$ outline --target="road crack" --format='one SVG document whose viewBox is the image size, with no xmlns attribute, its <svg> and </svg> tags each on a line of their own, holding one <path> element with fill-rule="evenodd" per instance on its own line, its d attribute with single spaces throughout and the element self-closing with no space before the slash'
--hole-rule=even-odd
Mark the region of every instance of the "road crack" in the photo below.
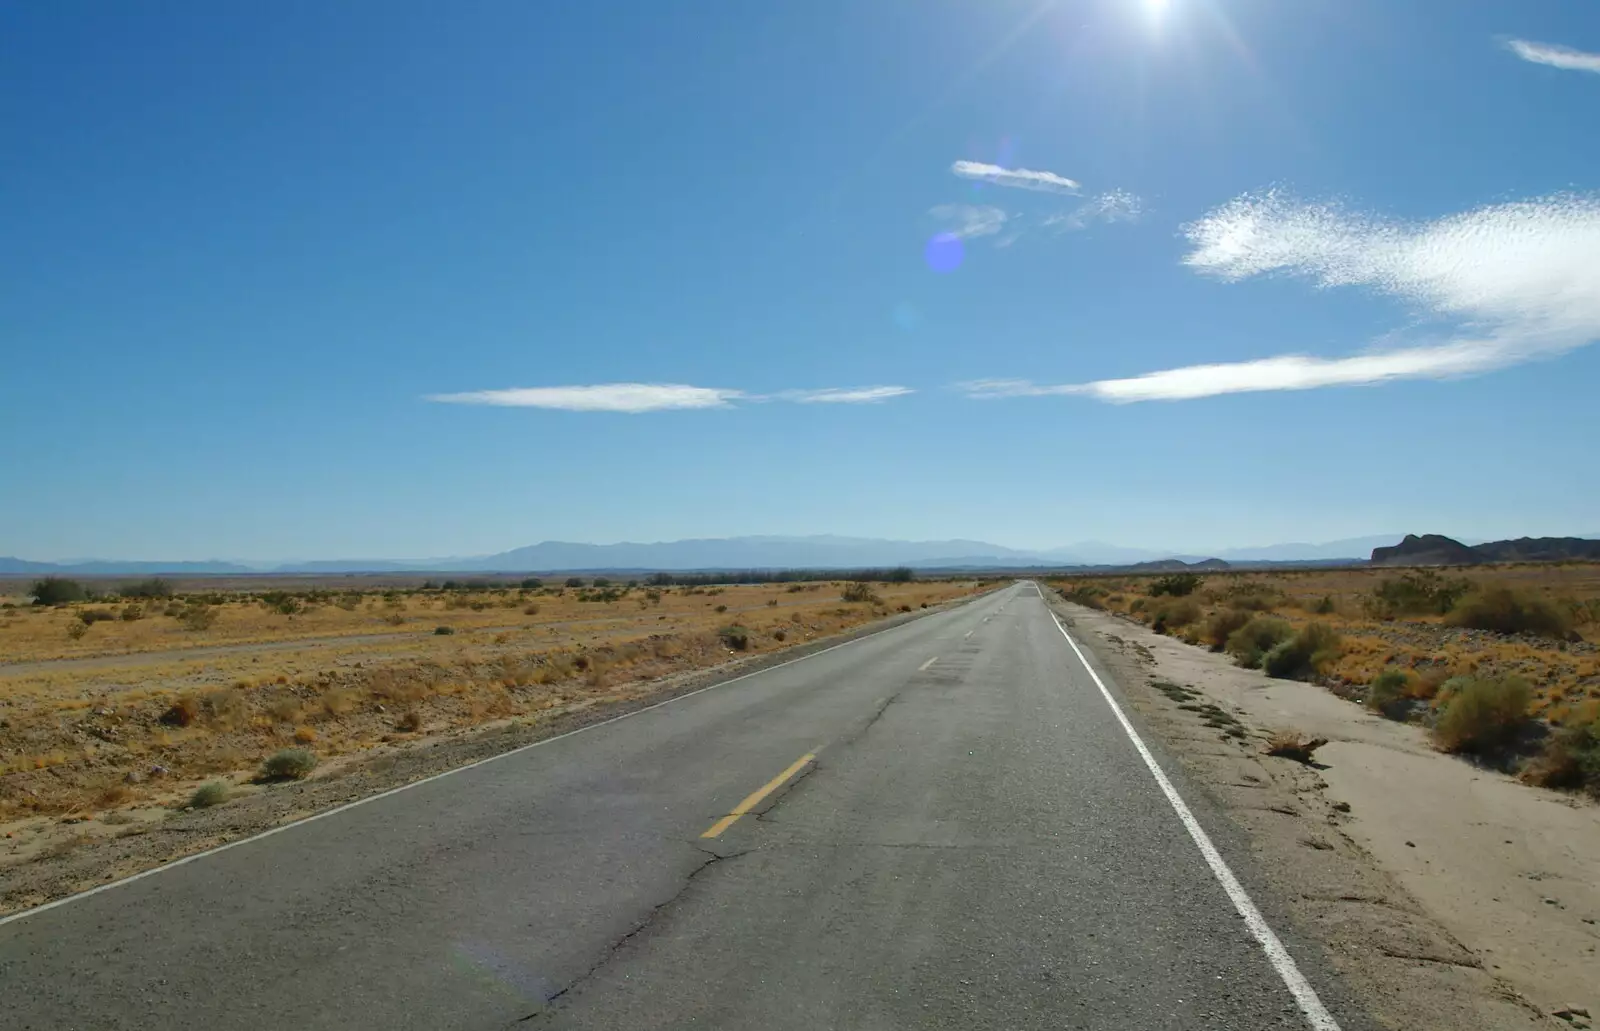
<svg viewBox="0 0 1600 1031">
<path fill-rule="evenodd" d="M 679 900 L 703 873 L 717 864 L 738 858 L 754 850 L 747 849 L 729 853 L 721 853 L 694 841 L 685 843 L 706 857 L 686 874 L 677 889 L 666 899 L 651 906 L 648 912 L 627 932 L 609 944 L 591 966 L 561 989 L 546 997 L 543 1007 L 512 1022 L 512 1028 L 551 1014 L 558 1001 L 594 977 L 634 940 L 650 928 L 666 909 Z"/>
</svg>

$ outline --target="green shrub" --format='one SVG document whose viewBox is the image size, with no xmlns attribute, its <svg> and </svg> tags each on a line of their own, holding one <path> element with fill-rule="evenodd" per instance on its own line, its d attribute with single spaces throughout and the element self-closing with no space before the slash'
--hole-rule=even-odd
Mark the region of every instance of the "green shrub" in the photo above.
<svg viewBox="0 0 1600 1031">
<path fill-rule="evenodd" d="M 1326 666 L 1337 660 L 1342 651 L 1340 635 L 1327 624 L 1312 622 L 1303 627 L 1291 637 L 1276 644 L 1261 657 L 1261 667 L 1269 676 L 1286 679 L 1307 679 L 1319 675 Z"/>
<path fill-rule="evenodd" d="M 737 651 L 743 651 L 748 649 L 750 642 L 750 632 L 747 628 L 737 625 L 731 625 L 720 628 L 716 634 L 728 648 Z"/>
<path fill-rule="evenodd" d="M 1157 578 L 1150 584 L 1147 593 L 1153 597 L 1165 595 L 1180 597 L 1190 595 L 1202 585 L 1203 578 L 1192 571 L 1165 575 Z"/>
<path fill-rule="evenodd" d="M 230 784 L 220 781 L 213 781 L 204 784 L 194 791 L 189 800 L 189 806 L 196 808 L 205 808 L 221 804 L 229 799 L 231 793 Z"/>
<path fill-rule="evenodd" d="M 882 602 L 867 582 L 852 582 L 846 584 L 841 594 L 841 599 L 846 602 L 854 603 L 859 602 L 877 604 Z"/>
<path fill-rule="evenodd" d="M 1446 578 L 1430 570 L 1407 573 L 1397 578 L 1385 578 L 1363 603 L 1368 614 L 1377 618 L 1392 618 L 1399 615 L 1447 613 L 1471 588 L 1471 581 L 1464 578 Z"/>
<path fill-rule="evenodd" d="M 182 611 L 179 618 L 187 630 L 198 632 L 208 629 L 216 622 L 216 610 L 203 605 L 191 605 Z"/>
<path fill-rule="evenodd" d="M 1209 645 L 1212 651 L 1223 651 L 1232 635 L 1250 622 L 1252 618 L 1249 612 L 1239 609 L 1232 608 L 1222 610 L 1212 615 L 1206 622 L 1200 638 Z"/>
<path fill-rule="evenodd" d="M 298 748 L 285 748 L 275 753 L 264 761 L 261 768 L 261 778 L 265 780 L 298 780 L 307 776 L 316 768 L 318 760 L 315 755 L 306 749 Z"/>
<path fill-rule="evenodd" d="M 1527 779 L 1539 785 L 1555 788 L 1585 788 L 1600 796 L 1600 718 L 1591 722 L 1556 729 L 1550 738 L 1541 757 L 1530 769 Z"/>
<path fill-rule="evenodd" d="M 585 586 L 585 581 L 580 577 L 569 577 L 564 582 L 565 587 L 570 588 L 580 588 Z"/>
<path fill-rule="evenodd" d="M 1293 631 L 1289 624 L 1283 620 L 1258 615 L 1230 634 L 1226 640 L 1225 649 L 1240 666 L 1253 669 L 1259 668 L 1266 653 L 1292 636 Z"/>
<path fill-rule="evenodd" d="M 456 630 L 452 627 L 447 625 L 441 625 L 435 627 L 432 633 L 435 635 L 445 636 L 454 634 Z"/>
<path fill-rule="evenodd" d="M 1333 614 L 1335 611 L 1335 604 L 1331 596 L 1325 596 L 1314 605 L 1313 610 L 1316 614 L 1323 615 Z"/>
<path fill-rule="evenodd" d="M 1089 584 L 1074 584 L 1069 587 L 1060 589 L 1062 596 L 1066 601 L 1096 609 L 1104 609 L 1102 598 L 1108 593 L 1104 588 Z"/>
<path fill-rule="evenodd" d="M 167 580 L 159 578 L 150 578 L 134 583 L 122 585 L 117 591 L 123 598 L 142 598 L 149 599 L 170 597 L 173 592 L 172 584 Z"/>
<path fill-rule="evenodd" d="M 1525 680 L 1516 676 L 1497 678 L 1455 677 L 1440 688 L 1441 707 L 1433 730 L 1434 741 L 1446 752 L 1489 753 L 1508 743 L 1525 723 L 1532 696 L 1531 688 Z"/>
<path fill-rule="evenodd" d="M 521 580 L 519 585 L 521 589 L 528 590 L 535 590 L 543 588 L 542 580 L 538 578 L 530 578 L 532 577 Z"/>
<path fill-rule="evenodd" d="M 1405 671 L 1393 666 L 1382 671 L 1368 686 L 1364 700 L 1368 708 L 1391 719 L 1399 718 L 1405 710 L 1409 694 L 1409 677 Z"/>
<path fill-rule="evenodd" d="M 1200 619 L 1202 613 L 1198 604 L 1186 596 L 1160 603 L 1153 611 L 1152 628 L 1159 633 L 1165 633 L 1191 624 Z"/>
<path fill-rule="evenodd" d="M 88 593 L 82 584 L 77 581 L 53 576 L 47 576 L 33 582 L 30 588 L 35 604 L 54 606 L 88 599 Z"/>
<path fill-rule="evenodd" d="M 1451 609 L 1445 621 L 1451 625 L 1505 634 L 1526 633 L 1564 640 L 1571 630 L 1570 615 L 1545 600 L 1525 596 L 1505 587 L 1484 588 L 1464 598 Z"/>
</svg>

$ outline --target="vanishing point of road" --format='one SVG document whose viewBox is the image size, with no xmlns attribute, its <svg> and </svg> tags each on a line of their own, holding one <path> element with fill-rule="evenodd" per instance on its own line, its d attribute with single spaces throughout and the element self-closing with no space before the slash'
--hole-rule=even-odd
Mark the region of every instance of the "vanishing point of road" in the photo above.
<svg viewBox="0 0 1600 1031">
<path fill-rule="evenodd" d="M 623 1029 L 1165 1029 L 1368 1028 L 1313 948 L 1290 934 L 1237 835 L 1130 716 L 1119 690 L 1057 622 L 1032 583 L 1021 583 L 944 611 L 480 764 L 156 873 L 0 921 L 0 1028 L 10 1029 Z"/>
</svg>

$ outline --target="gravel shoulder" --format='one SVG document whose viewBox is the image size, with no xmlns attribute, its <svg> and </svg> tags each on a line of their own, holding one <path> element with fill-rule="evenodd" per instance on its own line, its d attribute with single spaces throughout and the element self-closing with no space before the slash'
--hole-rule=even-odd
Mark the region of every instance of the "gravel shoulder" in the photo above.
<svg viewBox="0 0 1600 1031">
<path fill-rule="evenodd" d="M 1397 1031 L 1432 1028 L 1472 1031 L 1536 1027 L 1588 1027 L 1600 1008 L 1600 806 L 1532 787 L 1432 750 L 1419 728 L 1383 720 L 1313 684 L 1276 680 L 1113 615 L 1052 599 L 1052 605 L 1117 679 L 1137 713 L 1242 830 L 1302 932 L 1323 942 L 1332 961 L 1379 1019 Z M 1274 729 L 1293 729 L 1327 740 L 1311 767 L 1263 754 L 1262 741 Z M 1207 715 L 1207 704 L 1223 711 L 1225 720 Z M 1154 685 L 1172 683 L 1194 694 Z"/>
</svg>

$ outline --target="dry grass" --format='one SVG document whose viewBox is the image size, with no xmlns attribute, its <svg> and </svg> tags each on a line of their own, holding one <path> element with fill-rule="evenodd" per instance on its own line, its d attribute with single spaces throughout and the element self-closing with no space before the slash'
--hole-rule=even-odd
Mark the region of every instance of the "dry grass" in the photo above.
<svg viewBox="0 0 1600 1031">
<path fill-rule="evenodd" d="M 1326 739 L 1318 738 L 1310 738 L 1295 730 L 1281 730 L 1274 733 L 1269 739 L 1264 749 L 1265 754 L 1289 759 L 1304 764 L 1310 763 L 1316 750 L 1327 743 Z"/>
<path fill-rule="evenodd" d="M 66 612 L 25 612 L 0 619 L 0 637 L 8 659 L 37 659 L 52 652 L 65 657 L 0 672 L 0 822 L 35 815 L 163 801 L 179 805 L 205 779 L 253 772 L 263 759 L 286 747 L 312 748 L 323 759 L 367 749 L 400 732 L 447 733 L 492 719 L 542 719 L 553 713 L 634 695 L 643 682 L 801 643 L 855 627 L 905 606 L 916 608 L 971 594 L 980 584 L 934 582 L 873 586 L 882 603 L 840 604 L 841 584 L 741 586 L 707 590 L 664 589 L 654 601 L 638 590 L 610 601 L 578 601 L 572 592 L 540 595 L 535 619 L 521 591 L 402 596 L 405 611 L 420 615 L 404 632 L 390 632 L 382 618 L 396 609 L 390 598 L 346 595 L 288 616 L 253 599 L 224 602 L 211 632 L 194 633 L 147 605 L 145 619 L 96 622 L 83 640 L 71 643 L 62 631 Z M 216 652 L 214 646 L 253 636 L 270 643 Z M 459 632 L 435 637 L 433 625 L 452 625 Z M 743 634 L 718 635 L 736 625 Z"/>
<path fill-rule="evenodd" d="M 1437 611 L 1388 616 L 1374 603 L 1385 585 L 1407 575 L 1405 570 L 1367 568 L 1210 573 L 1190 596 L 1202 609 L 1200 617 L 1163 629 L 1187 641 L 1220 650 L 1253 616 L 1266 615 L 1285 622 L 1296 632 L 1315 622 L 1340 635 L 1338 655 L 1320 665 L 1320 676 L 1326 683 L 1364 689 L 1389 668 L 1406 672 L 1408 697 L 1430 700 L 1444 681 L 1454 676 L 1521 677 L 1532 686 L 1531 713 L 1565 724 L 1585 703 L 1600 698 L 1600 563 L 1563 563 L 1474 567 L 1442 571 L 1441 581 L 1465 580 L 1455 615 Z M 1150 624 L 1158 620 L 1169 600 L 1147 594 L 1155 576 L 1080 577 L 1051 582 L 1071 600 L 1088 603 Z M 1521 600 L 1521 610 L 1536 612 L 1541 627 L 1571 627 L 1571 640 L 1529 633 L 1510 635 L 1450 623 L 1484 622 L 1483 609 L 1493 601 L 1495 613 L 1517 608 L 1506 594 Z"/>
</svg>

